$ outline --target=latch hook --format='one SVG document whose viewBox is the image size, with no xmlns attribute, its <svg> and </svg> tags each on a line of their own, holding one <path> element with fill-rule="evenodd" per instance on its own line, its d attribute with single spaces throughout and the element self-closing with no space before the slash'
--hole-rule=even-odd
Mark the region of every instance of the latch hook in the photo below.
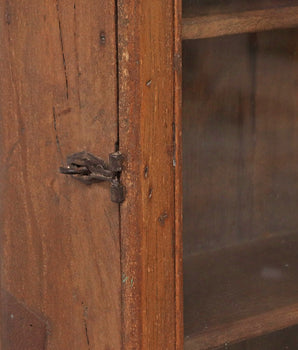
<svg viewBox="0 0 298 350">
<path fill-rule="evenodd" d="M 109 154 L 109 164 L 107 164 L 101 159 L 85 151 L 81 152 L 75 153 L 67 157 L 67 167 L 60 167 L 60 173 L 67 175 L 72 175 L 76 179 L 86 184 L 91 185 L 89 184 L 105 181 L 109 181 L 111 184 L 111 199 L 113 202 L 120 203 L 124 201 L 125 197 L 125 187 L 121 184 L 120 179 L 124 157 L 119 151 Z"/>
</svg>

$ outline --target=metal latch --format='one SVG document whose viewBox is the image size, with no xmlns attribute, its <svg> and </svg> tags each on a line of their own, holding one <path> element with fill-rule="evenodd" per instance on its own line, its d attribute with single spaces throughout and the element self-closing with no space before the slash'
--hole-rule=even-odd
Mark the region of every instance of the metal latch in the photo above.
<svg viewBox="0 0 298 350">
<path fill-rule="evenodd" d="M 107 164 L 102 159 L 84 151 L 82 152 L 75 153 L 67 157 L 67 167 L 60 167 L 60 173 L 67 175 L 72 175 L 77 180 L 89 185 L 93 183 L 96 183 L 104 181 L 109 181 L 111 184 L 111 199 L 113 202 L 120 203 L 124 201 L 125 197 L 125 187 L 121 184 L 120 179 L 124 157 L 120 152 L 114 152 L 109 155 L 109 164 Z"/>
</svg>

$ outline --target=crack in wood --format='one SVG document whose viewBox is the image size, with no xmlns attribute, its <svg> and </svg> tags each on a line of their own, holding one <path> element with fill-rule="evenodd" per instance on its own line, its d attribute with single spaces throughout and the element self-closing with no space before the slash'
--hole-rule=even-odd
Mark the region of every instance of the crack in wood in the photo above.
<svg viewBox="0 0 298 350">
<path fill-rule="evenodd" d="M 53 120 L 53 124 L 55 132 L 55 136 L 57 149 L 59 154 L 60 154 L 62 166 L 63 164 L 63 156 L 60 144 L 60 142 L 57 129 L 57 120 L 55 108 L 54 106 L 52 110 Z"/>
<path fill-rule="evenodd" d="M 64 73 L 65 78 L 66 96 L 67 101 L 69 97 L 69 86 L 67 72 L 66 62 L 64 50 L 64 46 L 63 39 L 61 22 L 60 17 L 59 4 L 59 0 L 57 0 L 56 3 L 57 16 L 59 29 L 59 35 L 61 47 L 62 56 Z"/>
<path fill-rule="evenodd" d="M 5 161 L 6 167 L 6 169 L 9 169 L 12 165 L 11 159 L 15 150 L 20 143 L 20 139 L 18 139 L 18 140 L 14 142 L 14 143 L 10 148 Z"/>
<path fill-rule="evenodd" d="M 80 111 L 82 107 L 80 89 L 80 78 L 81 74 L 79 60 L 78 44 L 77 25 L 77 24 L 76 3 L 74 1 L 74 19 L 73 17 L 74 23 L 74 44 L 75 56 L 77 75 L 77 95 Z"/>
<path fill-rule="evenodd" d="M 84 302 L 82 302 L 83 308 L 83 319 L 85 331 L 85 334 L 88 347 L 88 350 L 90 350 L 90 342 L 89 338 L 87 322 L 88 314 L 88 307 L 86 306 L 84 306 Z"/>
<path fill-rule="evenodd" d="M 5 5 L 5 20 L 6 24 L 10 25 L 11 23 L 11 7 L 9 1 L 10 0 L 6 0 Z"/>
<path fill-rule="evenodd" d="M 84 324 L 85 330 L 86 339 L 88 347 L 89 350 L 90 350 L 90 344 L 88 332 L 87 322 L 85 318 L 84 320 Z"/>
</svg>

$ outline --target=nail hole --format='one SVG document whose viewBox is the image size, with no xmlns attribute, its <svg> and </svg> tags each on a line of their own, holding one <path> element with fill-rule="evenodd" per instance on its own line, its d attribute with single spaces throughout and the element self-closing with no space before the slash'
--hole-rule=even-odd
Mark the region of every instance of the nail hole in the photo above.
<svg viewBox="0 0 298 350">
<path fill-rule="evenodd" d="M 101 44 L 103 44 L 104 45 L 106 41 L 106 38 L 105 33 L 103 30 L 100 34 L 100 40 Z"/>
</svg>

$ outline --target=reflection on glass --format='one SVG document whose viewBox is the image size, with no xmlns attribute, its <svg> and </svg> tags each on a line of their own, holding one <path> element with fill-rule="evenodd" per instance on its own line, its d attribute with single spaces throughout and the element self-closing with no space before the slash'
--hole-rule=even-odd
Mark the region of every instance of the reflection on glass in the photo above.
<svg viewBox="0 0 298 350">
<path fill-rule="evenodd" d="M 298 323 L 298 134 L 298 29 L 281 29 L 277 30 L 184 41 L 183 46 L 183 155 L 184 231 L 183 236 L 184 254 L 185 349 L 205 349 L 275 331 Z"/>
</svg>

